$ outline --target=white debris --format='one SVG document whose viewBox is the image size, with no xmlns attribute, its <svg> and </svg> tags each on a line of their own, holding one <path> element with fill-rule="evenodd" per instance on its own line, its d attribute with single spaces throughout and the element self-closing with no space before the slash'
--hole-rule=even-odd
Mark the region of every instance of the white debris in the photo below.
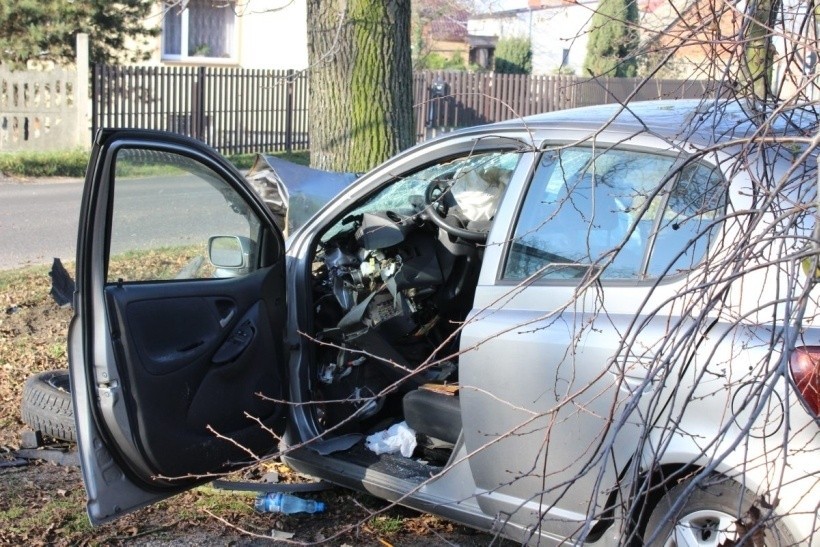
<svg viewBox="0 0 820 547">
<path fill-rule="evenodd" d="M 414 431 L 407 426 L 406 422 L 400 422 L 383 431 L 378 432 L 366 438 L 366 444 L 367 448 L 377 454 L 400 452 L 405 457 L 411 457 L 416 445 L 416 435 Z"/>
</svg>

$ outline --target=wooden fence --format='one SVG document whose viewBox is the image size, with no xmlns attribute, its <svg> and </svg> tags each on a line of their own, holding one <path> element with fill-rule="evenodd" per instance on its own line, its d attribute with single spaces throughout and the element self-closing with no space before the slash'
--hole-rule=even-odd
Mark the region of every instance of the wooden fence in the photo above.
<svg viewBox="0 0 820 547">
<path fill-rule="evenodd" d="M 92 79 L 92 127 L 135 127 L 167 130 L 198 138 L 225 154 L 304 149 L 309 148 L 307 75 L 290 71 L 257 70 L 208 67 L 148 67 L 95 65 Z M 413 75 L 416 134 L 419 141 L 453 129 L 579 106 L 636 100 L 675 98 L 701 98 L 712 94 L 711 82 L 694 80 L 644 80 L 637 78 L 602 78 L 594 80 L 562 75 L 539 76 L 480 73 L 423 71 Z"/>
<path fill-rule="evenodd" d="M 413 83 L 417 139 L 422 140 L 443 131 L 485 123 L 489 123 L 568 108 L 637 100 L 699 98 L 714 96 L 714 82 L 702 80 L 646 80 L 639 78 L 604 78 L 592 79 L 561 75 L 536 76 L 486 73 L 442 72 L 426 71 L 415 73 Z"/>
</svg>

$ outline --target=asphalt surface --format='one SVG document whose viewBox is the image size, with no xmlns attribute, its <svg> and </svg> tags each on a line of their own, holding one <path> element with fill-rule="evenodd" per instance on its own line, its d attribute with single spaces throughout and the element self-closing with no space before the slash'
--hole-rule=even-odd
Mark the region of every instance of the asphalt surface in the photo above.
<svg viewBox="0 0 820 547">
<path fill-rule="evenodd" d="M 0 178 L 0 269 L 12 269 L 30 265 L 50 264 L 54 256 L 64 261 L 75 261 L 77 230 L 83 183 L 81 179 L 31 179 L 23 181 Z"/>
<path fill-rule="evenodd" d="M 249 235 L 248 224 L 241 215 L 237 215 L 219 191 L 199 178 L 190 175 L 126 179 L 119 183 L 115 196 L 112 235 L 112 254 L 143 249 L 182 245 L 205 244 L 212 235 Z M 83 185 L 82 179 L 37 180 L 19 181 L 0 178 L 0 270 L 17 268 L 32 265 L 50 264 L 55 256 L 64 262 L 74 262 L 76 255 L 76 244 Z"/>
</svg>

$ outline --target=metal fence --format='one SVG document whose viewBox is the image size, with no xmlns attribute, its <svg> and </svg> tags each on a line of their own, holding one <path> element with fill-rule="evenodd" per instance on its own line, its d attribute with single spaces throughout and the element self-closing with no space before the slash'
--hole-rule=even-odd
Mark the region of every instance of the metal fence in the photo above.
<svg viewBox="0 0 820 547">
<path fill-rule="evenodd" d="M 284 71 L 207 67 L 154 67 L 94 65 L 92 77 L 92 130 L 102 127 L 130 127 L 160 129 L 188 135 L 203 141 L 225 154 L 307 149 L 309 145 L 308 130 L 308 83 L 306 74 Z M 414 74 L 413 86 L 417 140 L 422 140 L 453 129 L 579 106 L 636 100 L 703 97 L 712 94 L 712 82 L 693 80 L 643 80 L 639 78 L 601 78 L 593 80 L 565 75 L 536 76 L 481 73 L 423 71 Z"/>
<path fill-rule="evenodd" d="M 94 65 L 92 77 L 92 131 L 101 127 L 159 129 L 187 135 L 206 142 L 224 154 L 308 149 L 307 117 L 307 76 L 293 71 L 261 70 L 206 67 L 155 67 Z"/>
</svg>

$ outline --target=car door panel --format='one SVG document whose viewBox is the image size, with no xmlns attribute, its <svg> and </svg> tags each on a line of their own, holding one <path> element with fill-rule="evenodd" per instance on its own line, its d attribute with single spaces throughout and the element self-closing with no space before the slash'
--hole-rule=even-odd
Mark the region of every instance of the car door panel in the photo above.
<svg viewBox="0 0 820 547">
<path fill-rule="evenodd" d="M 184 282 L 173 286 L 174 297 L 163 296 L 171 291 L 167 284 L 110 286 L 106 290 L 112 318 L 115 344 L 121 376 L 128 385 L 133 404 L 128 405 L 129 419 L 145 455 L 157 472 L 170 477 L 213 470 L 228 460 L 245 460 L 249 454 L 236 446 L 229 455 L 213 448 L 230 443 L 217 437 L 217 433 L 256 453 L 264 453 L 270 445 L 269 434 L 263 434 L 254 418 L 267 426 L 280 425 L 286 414 L 282 401 L 284 382 L 275 366 L 271 371 L 259 366 L 269 356 L 280 354 L 273 336 L 274 325 L 267 308 L 259 298 L 260 288 L 275 273 L 268 268 L 241 279 Z M 230 344 L 241 325 L 254 332 L 243 351 L 229 362 L 215 363 L 214 358 L 226 344 Z M 219 322 L 225 309 L 235 318 L 223 327 Z"/>
<path fill-rule="evenodd" d="M 618 470 L 597 460 L 600 446 L 605 445 L 611 424 L 605 419 L 621 402 L 609 388 L 613 383 L 606 371 L 611 352 L 606 342 L 608 331 L 601 334 L 584 330 L 582 325 L 577 325 L 571 311 L 557 309 L 551 314 L 533 308 L 532 302 L 544 303 L 544 292 L 550 291 L 549 297 L 560 298 L 557 288 L 531 287 L 520 295 L 511 297 L 509 288 L 487 288 L 482 293 L 506 302 L 504 308 L 469 321 L 462 335 L 462 350 L 467 349 L 461 361 L 461 406 L 466 421 L 465 442 L 478 488 L 477 502 L 487 514 L 506 513 L 510 522 L 534 529 L 548 523 L 547 529 L 569 537 L 576 534 L 591 508 L 600 509 L 607 499 L 597 481 L 610 487 Z M 627 463 L 629 455 L 611 454 L 620 464 Z M 569 300 L 573 288 L 567 287 L 564 293 Z M 484 415 L 480 423 L 473 420 L 478 415 Z M 497 463 L 501 457 L 505 463 L 502 468 Z M 624 428 L 619 435 L 632 434 Z M 492 414 L 483 411 L 489 407 L 493 408 Z"/>
<path fill-rule="evenodd" d="M 167 298 L 137 296 L 146 299 L 134 300 L 129 289 L 110 286 L 106 291 L 108 300 L 117 312 L 117 326 L 128 329 L 130 338 L 136 342 L 134 346 L 139 358 L 139 363 L 148 374 L 161 375 L 176 372 L 214 351 L 223 330 L 220 326 L 214 303 L 204 296 Z M 231 300 L 231 308 L 236 304 Z"/>
<path fill-rule="evenodd" d="M 544 152 L 528 186 L 509 186 L 525 197 L 514 209 L 504 202 L 491 236 L 482 270 L 473 309 L 462 333 L 459 377 L 465 441 L 478 491 L 477 502 L 487 514 L 505 513 L 508 522 L 533 530 L 545 528 L 571 538 L 585 530 L 584 523 L 602 518 L 619 485 L 619 476 L 637 458 L 644 428 L 638 416 L 645 416 L 655 386 L 648 377 L 649 369 L 664 342 L 670 324 L 683 324 L 680 310 L 663 303 L 672 302 L 681 285 L 671 282 L 657 283 L 643 274 L 653 226 L 667 226 L 679 237 L 662 243 L 677 253 L 690 239 L 668 218 L 680 219 L 678 202 L 710 204 L 698 211 L 705 215 L 721 202 L 669 182 L 665 174 L 674 168 L 674 157 L 632 149 L 610 149 L 601 154 L 583 146 Z M 674 184 L 672 195 L 689 197 L 643 207 L 649 189 Z M 697 187 L 711 189 L 712 170 L 698 166 L 698 179 L 705 182 Z M 687 257 L 685 269 L 700 260 L 702 250 Z M 588 179 L 589 166 L 595 167 L 595 175 Z M 646 209 L 638 219 L 633 212 Z M 685 218 L 696 223 L 697 214 Z"/>
<path fill-rule="evenodd" d="M 91 522 L 99 524 L 208 480 L 209 476 L 237 468 L 276 447 L 287 421 L 284 334 L 285 304 L 285 263 L 283 238 L 266 207 L 234 168 L 211 149 L 192 139 L 162 132 L 117 129 L 97 134 L 86 180 L 79 229 L 75 313 L 69 336 L 70 369 L 81 460 Z M 241 266 L 226 271 L 204 261 L 210 236 L 223 235 L 243 244 Z"/>
</svg>

